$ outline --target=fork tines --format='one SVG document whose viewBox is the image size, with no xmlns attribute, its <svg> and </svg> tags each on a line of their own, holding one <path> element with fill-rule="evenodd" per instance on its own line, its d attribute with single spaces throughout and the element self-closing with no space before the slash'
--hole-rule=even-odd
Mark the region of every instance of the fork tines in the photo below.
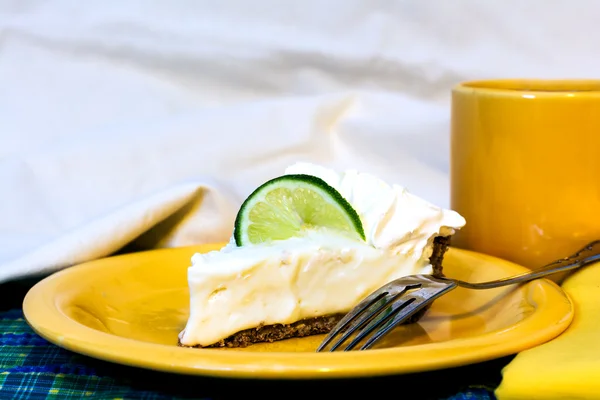
<svg viewBox="0 0 600 400">
<path fill-rule="evenodd" d="M 345 351 L 353 350 L 359 344 L 364 341 L 359 350 L 365 350 L 371 348 L 397 326 L 407 321 L 441 295 L 457 286 L 453 281 L 438 279 L 428 275 L 415 275 L 398 279 L 385 285 L 368 296 L 355 307 L 346 315 L 340 321 L 325 338 L 318 348 L 317 352 L 324 351 L 327 345 L 332 343 L 328 350 L 332 352 L 339 348 Z M 340 347 L 354 335 L 348 346 Z"/>
</svg>

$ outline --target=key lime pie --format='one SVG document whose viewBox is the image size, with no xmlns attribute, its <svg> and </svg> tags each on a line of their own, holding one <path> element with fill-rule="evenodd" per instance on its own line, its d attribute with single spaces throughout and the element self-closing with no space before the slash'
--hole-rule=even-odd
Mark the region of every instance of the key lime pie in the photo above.
<svg viewBox="0 0 600 400">
<path fill-rule="evenodd" d="M 309 163 L 297 163 L 287 168 L 283 174 L 261 185 L 243 203 L 238 213 L 230 242 L 218 251 L 194 254 L 188 272 L 190 299 L 190 312 L 187 324 L 179 336 L 179 345 L 190 347 L 244 347 L 251 344 L 326 333 L 359 301 L 386 283 L 400 277 L 415 274 L 442 274 L 441 262 L 451 235 L 465 224 L 464 218 L 454 211 L 438 207 L 408 192 L 404 187 L 388 184 L 373 175 L 350 170 L 341 173 Z"/>
</svg>

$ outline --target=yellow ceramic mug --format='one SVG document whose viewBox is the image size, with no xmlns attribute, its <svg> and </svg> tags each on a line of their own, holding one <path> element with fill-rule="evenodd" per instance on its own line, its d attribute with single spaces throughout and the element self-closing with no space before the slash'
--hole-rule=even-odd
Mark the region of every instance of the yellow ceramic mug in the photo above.
<svg viewBox="0 0 600 400">
<path fill-rule="evenodd" d="M 451 138 L 451 207 L 466 217 L 467 225 L 453 237 L 453 246 L 469 249 L 497 256 L 533 268 L 574 252 L 589 241 L 600 238 L 600 80 L 494 80 L 463 83 L 454 88 L 452 95 Z"/>
</svg>

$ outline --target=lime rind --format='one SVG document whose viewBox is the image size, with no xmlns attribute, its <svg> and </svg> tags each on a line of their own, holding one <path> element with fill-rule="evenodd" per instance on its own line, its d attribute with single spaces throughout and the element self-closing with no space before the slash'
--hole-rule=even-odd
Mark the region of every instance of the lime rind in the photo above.
<svg viewBox="0 0 600 400">
<path fill-rule="evenodd" d="M 253 191 L 242 204 L 235 219 L 233 236 L 237 246 L 271 240 L 280 240 L 299 235 L 305 225 L 336 229 L 349 233 L 356 234 L 360 239 L 365 240 L 364 231 L 360 217 L 351 204 L 334 188 L 316 176 L 304 174 L 289 174 L 274 178 L 266 182 Z M 324 201 L 315 200 L 325 209 L 314 210 L 305 201 L 305 196 L 321 197 Z M 298 198 L 293 195 L 298 190 L 303 191 L 303 197 Z M 265 225 L 255 221 L 260 219 L 269 223 Z M 311 219 L 319 220 L 315 225 Z M 327 220 L 329 215 L 333 217 Z"/>
</svg>

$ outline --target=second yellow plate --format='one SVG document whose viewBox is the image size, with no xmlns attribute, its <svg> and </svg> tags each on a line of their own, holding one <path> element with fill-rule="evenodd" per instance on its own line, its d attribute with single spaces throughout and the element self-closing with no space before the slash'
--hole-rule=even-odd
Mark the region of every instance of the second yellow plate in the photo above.
<svg viewBox="0 0 600 400">
<path fill-rule="evenodd" d="M 567 328 L 573 318 L 573 307 L 565 293 L 555 284 L 547 280 L 538 280 L 521 286 L 486 290 L 456 289 L 438 300 L 419 323 L 398 328 L 378 349 L 360 352 L 314 353 L 323 336 L 294 339 L 268 344 L 257 344 L 244 349 L 193 349 L 177 347 L 177 334 L 184 327 L 188 313 L 188 295 L 186 272 L 192 254 L 220 248 L 220 244 L 202 246 L 150 251 L 107 258 L 86 263 L 61 271 L 41 281 L 28 292 L 23 305 L 26 320 L 37 333 L 54 344 L 78 353 L 121 364 L 175 373 L 240 378 L 290 379 L 348 377 L 408 373 L 458 366 L 487 360 L 515 353 L 547 341 L 557 336 Z M 524 272 L 524 268 L 496 258 L 458 249 L 449 249 L 444 260 L 444 271 L 449 276 L 473 282 L 488 280 Z"/>
</svg>

